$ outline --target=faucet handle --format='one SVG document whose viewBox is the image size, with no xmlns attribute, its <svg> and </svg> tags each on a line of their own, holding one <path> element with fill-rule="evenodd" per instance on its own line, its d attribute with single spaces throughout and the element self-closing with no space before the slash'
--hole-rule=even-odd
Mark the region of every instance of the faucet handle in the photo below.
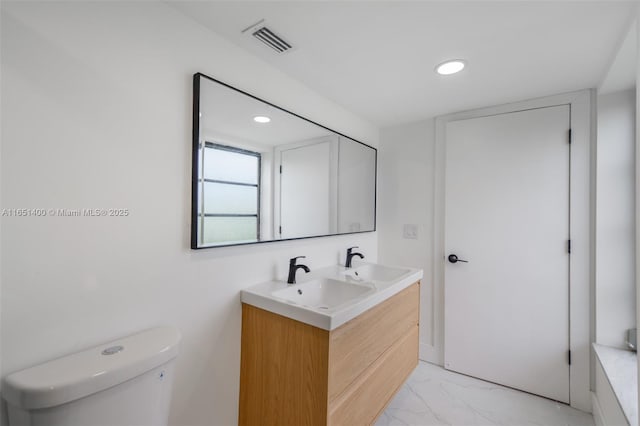
<svg viewBox="0 0 640 426">
<path fill-rule="evenodd" d="M 292 265 L 296 264 L 297 259 L 302 258 L 306 258 L 306 256 L 298 256 L 290 259 L 290 264 Z"/>
<path fill-rule="evenodd" d="M 359 248 L 359 246 L 352 246 L 354 247 L 350 247 L 346 250 L 349 252 L 351 252 L 352 249 Z"/>
</svg>

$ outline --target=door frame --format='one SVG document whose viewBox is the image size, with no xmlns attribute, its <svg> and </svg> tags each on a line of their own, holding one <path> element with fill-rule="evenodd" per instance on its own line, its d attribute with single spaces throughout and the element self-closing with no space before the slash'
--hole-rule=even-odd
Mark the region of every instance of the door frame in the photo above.
<svg viewBox="0 0 640 426">
<path fill-rule="evenodd" d="M 445 260 L 444 243 L 446 140 L 446 126 L 448 122 L 559 105 L 569 105 L 572 134 L 570 165 L 569 219 L 570 223 L 571 251 L 569 258 L 569 348 L 571 352 L 570 378 L 569 382 L 571 406 L 591 413 L 591 374 L 593 362 L 591 350 L 594 329 L 594 317 L 595 233 L 595 90 L 590 89 L 497 106 L 460 112 L 437 117 L 435 121 L 434 176 L 433 246 L 432 295 L 433 306 L 429 307 L 432 314 L 432 341 L 420 345 L 421 359 L 443 365 L 444 339 L 444 272 Z M 443 325 L 435 330 L 435 324 Z"/>
</svg>

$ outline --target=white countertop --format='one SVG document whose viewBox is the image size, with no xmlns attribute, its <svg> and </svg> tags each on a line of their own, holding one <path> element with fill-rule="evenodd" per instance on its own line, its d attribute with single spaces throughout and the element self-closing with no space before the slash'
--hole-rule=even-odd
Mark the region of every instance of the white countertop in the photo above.
<svg viewBox="0 0 640 426">
<path fill-rule="evenodd" d="M 273 292 L 288 288 L 297 284 L 288 285 L 284 280 L 269 281 L 247 288 L 241 292 L 241 302 L 302 322 L 326 330 L 333 330 L 364 312 L 396 294 L 422 278 L 424 272 L 419 269 L 403 267 L 397 268 L 407 271 L 391 282 L 362 282 L 361 284 L 370 286 L 372 290 L 344 304 L 331 309 L 320 309 L 288 302 L 273 296 Z M 342 266 L 331 266 L 312 271 L 298 277 L 298 283 L 302 284 L 320 278 L 326 278 L 337 279 L 346 269 Z M 358 265 L 366 264 L 363 262 Z"/>
<path fill-rule="evenodd" d="M 620 405 L 630 425 L 638 425 L 638 385 L 637 354 L 631 351 L 602 345 L 593 343 L 593 347 L 595 352 Z"/>
</svg>

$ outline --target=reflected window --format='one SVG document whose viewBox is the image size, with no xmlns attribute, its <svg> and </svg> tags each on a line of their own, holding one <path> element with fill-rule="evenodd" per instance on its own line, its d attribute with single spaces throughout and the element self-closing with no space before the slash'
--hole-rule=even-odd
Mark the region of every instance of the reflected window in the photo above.
<svg viewBox="0 0 640 426">
<path fill-rule="evenodd" d="M 258 241 L 260 237 L 259 233 L 260 191 L 260 177 L 261 157 L 260 153 L 227 146 L 206 141 L 203 151 L 202 164 L 201 194 L 198 219 L 201 223 L 200 232 L 201 244 L 241 243 Z"/>
</svg>

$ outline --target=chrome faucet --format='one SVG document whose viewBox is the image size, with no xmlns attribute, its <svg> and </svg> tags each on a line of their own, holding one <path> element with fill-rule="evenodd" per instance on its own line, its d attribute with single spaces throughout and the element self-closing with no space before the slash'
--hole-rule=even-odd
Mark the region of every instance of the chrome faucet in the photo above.
<svg viewBox="0 0 640 426">
<path fill-rule="evenodd" d="M 304 269 L 305 273 L 309 273 L 310 269 L 306 265 L 300 264 L 296 264 L 298 258 L 304 258 L 307 256 L 300 256 L 290 259 L 289 272 L 287 282 L 289 284 L 296 284 L 296 273 L 298 269 Z"/>
<path fill-rule="evenodd" d="M 351 268 L 352 266 L 352 257 L 357 256 L 364 260 L 364 255 L 360 253 L 356 252 L 352 252 L 353 249 L 358 248 L 358 246 L 354 246 L 347 249 L 347 251 L 345 265 L 346 268 Z"/>
</svg>

